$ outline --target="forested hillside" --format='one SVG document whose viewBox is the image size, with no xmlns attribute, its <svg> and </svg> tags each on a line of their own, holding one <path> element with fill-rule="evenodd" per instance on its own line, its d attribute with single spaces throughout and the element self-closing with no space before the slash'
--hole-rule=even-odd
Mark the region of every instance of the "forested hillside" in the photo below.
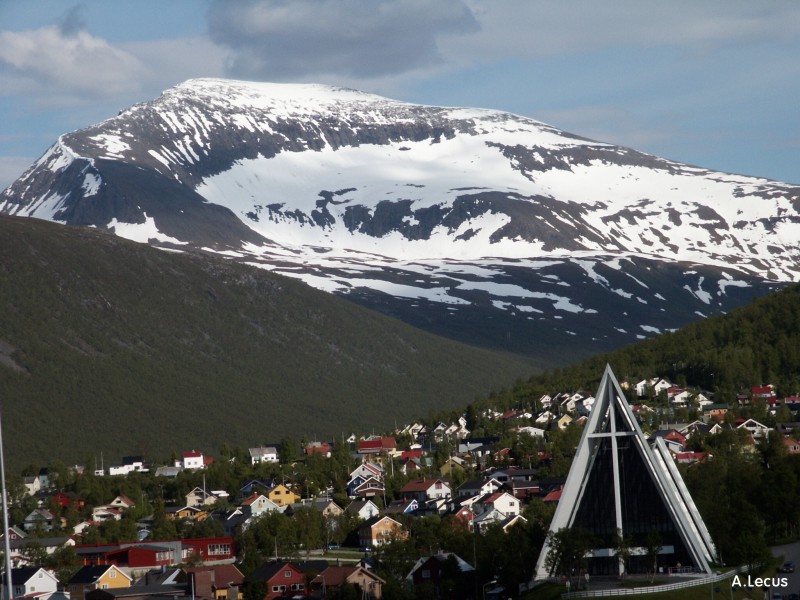
<svg viewBox="0 0 800 600">
<path fill-rule="evenodd" d="M 207 254 L 166 252 L 91 229 L 66 227 L 33 219 L 1 218 L 0 223 L 0 380 L 6 457 L 12 467 L 37 461 L 87 461 L 104 453 L 108 462 L 133 453 L 156 457 L 192 448 L 216 450 L 225 443 L 249 446 L 305 434 L 330 439 L 355 430 L 382 429 L 425 412 L 429 406 L 458 407 L 533 369 L 528 360 L 463 345 L 434 336 L 284 277 Z"/>
<path fill-rule="evenodd" d="M 778 397 L 800 393 L 800 286 L 793 286 L 759 299 L 727 315 L 703 320 L 676 331 L 605 354 L 599 355 L 567 367 L 545 372 L 492 395 L 487 402 L 500 407 L 508 407 L 556 391 L 584 389 L 594 393 L 606 364 L 610 364 L 619 379 L 633 382 L 652 377 L 666 377 L 680 385 L 694 386 L 713 392 L 715 399 L 722 402 L 733 399 L 738 391 L 762 384 L 775 384 Z"/>
</svg>

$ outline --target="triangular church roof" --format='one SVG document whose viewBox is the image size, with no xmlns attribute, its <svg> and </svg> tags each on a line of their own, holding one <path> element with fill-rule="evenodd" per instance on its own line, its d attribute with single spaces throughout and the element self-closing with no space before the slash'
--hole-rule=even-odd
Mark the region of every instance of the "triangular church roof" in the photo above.
<svg viewBox="0 0 800 600">
<path fill-rule="evenodd" d="M 551 534 L 565 528 L 586 528 L 599 542 L 590 555 L 590 572 L 605 574 L 621 574 L 623 566 L 613 555 L 613 536 L 618 531 L 632 538 L 634 547 L 643 547 L 649 531 L 656 530 L 662 536 L 665 550 L 671 549 L 672 560 L 709 574 L 717 551 L 683 482 L 664 448 L 653 450 L 649 445 L 611 368 L 607 365 L 596 396 L 596 400 L 580 441 L 550 527 Z M 542 579 L 549 576 L 546 564 L 551 545 L 545 542 L 537 562 L 535 578 Z"/>
</svg>

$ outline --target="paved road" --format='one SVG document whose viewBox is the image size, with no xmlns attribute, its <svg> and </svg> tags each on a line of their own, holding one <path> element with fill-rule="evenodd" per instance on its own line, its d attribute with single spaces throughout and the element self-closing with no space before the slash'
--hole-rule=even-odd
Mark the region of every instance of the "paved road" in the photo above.
<svg viewBox="0 0 800 600">
<path fill-rule="evenodd" d="M 795 573 L 784 574 L 779 572 L 776 577 L 786 577 L 788 580 L 788 585 L 785 589 L 774 590 L 781 593 L 785 599 L 790 593 L 796 593 L 800 594 L 800 543 L 794 543 L 786 545 L 771 547 L 773 555 L 778 556 L 784 556 L 783 561 L 790 561 L 794 562 L 798 569 Z"/>
</svg>

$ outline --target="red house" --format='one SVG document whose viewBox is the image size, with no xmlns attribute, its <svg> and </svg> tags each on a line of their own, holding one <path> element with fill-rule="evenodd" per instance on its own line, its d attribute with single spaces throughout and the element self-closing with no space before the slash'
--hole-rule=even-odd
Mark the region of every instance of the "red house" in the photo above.
<svg viewBox="0 0 800 600">
<path fill-rule="evenodd" d="M 271 600 L 278 597 L 301 595 L 306 595 L 306 578 L 304 573 L 296 566 L 289 562 L 276 562 L 263 565 L 245 579 L 246 584 L 257 582 L 266 582 L 266 594 L 262 600 Z"/>
<path fill-rule="evenodd" d="M 394 452 L 397 448 L 397 443 L 394 437 L 390 436 L 367 440 L 359 441 L 358 452 L 360 454 L 379 454 L 385 452 Z"/>
</svg>

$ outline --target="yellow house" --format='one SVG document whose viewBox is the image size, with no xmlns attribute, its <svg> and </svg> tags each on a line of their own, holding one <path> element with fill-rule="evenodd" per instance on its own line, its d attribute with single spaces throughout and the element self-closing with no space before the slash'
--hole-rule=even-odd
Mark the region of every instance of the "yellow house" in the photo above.
<svg viewBox="0 0 800 600">
<path fill-rule="evenodd" d="M 360 545 L 362 549 L 374 547 L 384 544 L 396 539 L 406 539 L 410 536 L 404 529 L 401 523 L 387 516 L 382 516 L 378 515 L 363 522 L 359 527 L 358 532 Z"/>
<path fill-rule="evenodd" d="M 90 591 L 97 589 L 113 589 L 130 587 L 133 580 L 115 565 L 88 565 L 80 569 L 70 580 L 67 585 L 70 596 L 70 600 L 85 600 L 85 594 Z"/>
<path fill-rule="evenodd" d="M 278 484 L 269 491 L 267 495 L 270 501 L 279 507 L 293 504 L 302 498 L 282 484 Z"/>
<path fill-rule="evenodd" d="M 209 513 L 205 510 L 196 506 L 183 506 L 185 507 L 168 508 L 166 511 L 166 517 L 169 519 L 176 520 L 203 521 L 209 516 Z"/>
</svg>

